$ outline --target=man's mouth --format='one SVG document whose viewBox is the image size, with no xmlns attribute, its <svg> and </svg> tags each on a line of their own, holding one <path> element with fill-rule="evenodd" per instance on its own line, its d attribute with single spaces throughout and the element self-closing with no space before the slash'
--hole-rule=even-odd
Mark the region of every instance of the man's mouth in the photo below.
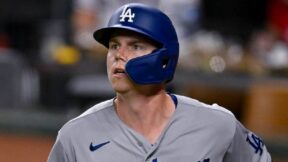
<svg viewBox="0 0 288 162">
<path fill-rule="evenodd" d="M 126 73 L 124 69 L 118 69 L 118 68 L 114 70 L 114 74 L 125 74 Z"/>
</svg>

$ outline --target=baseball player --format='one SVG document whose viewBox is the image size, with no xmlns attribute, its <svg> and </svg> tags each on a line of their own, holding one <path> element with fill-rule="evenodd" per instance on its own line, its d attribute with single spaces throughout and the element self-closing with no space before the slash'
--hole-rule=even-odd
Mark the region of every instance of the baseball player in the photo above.
<svg viewBox="0 0 288 162">
<path fill-rule="evenodd" d="M 97 30 L 94 34 L 94 38 L 108 49 L 107 60 L 107 72 L 109 80 L 116 93 L 115 98 L 97 104 L 79 116 L 65 124 L 58 133 L 57 139 L 48 158 L 48 162 L 177 162 L 271 162 L 271 158 L 262 140 L 239 123 L 230 111 L 217 105 L 208 105 L 187 97 L 165 92 L 165 85 L 173 78 L 179 54 L 179 48 L 177 36 L 173 25 L 169 18 L 159 10 L 139 3 L 130 3 L 119 8 L 111 17 L 107 27 Z"/>
</svg>

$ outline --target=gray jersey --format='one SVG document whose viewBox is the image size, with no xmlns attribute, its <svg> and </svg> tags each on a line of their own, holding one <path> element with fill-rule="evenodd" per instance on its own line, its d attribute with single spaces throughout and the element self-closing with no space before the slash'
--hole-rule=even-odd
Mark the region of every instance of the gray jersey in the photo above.
<svg viewBox="0 0 288 162">
<path fill-rule="evenodd" d="M 176 95 L 178 103 L 175 112 L 164 130 L 155 144 L 150 144 L 147 139 L 124 124 L 117 115 L 114 109 L 113 100 L 109 100 L 96 105 L 78 117 L 65 124 L 59 132 L 57 139 L 49 156 L 48 162 L 146 162 L 271 162 L 271 158 L 264 145 L 261 139 L 241 125 L 235 118 L 231 112 L 217 105 L 207 105 L 192 99 L 182 96 Z"/>
</svg>

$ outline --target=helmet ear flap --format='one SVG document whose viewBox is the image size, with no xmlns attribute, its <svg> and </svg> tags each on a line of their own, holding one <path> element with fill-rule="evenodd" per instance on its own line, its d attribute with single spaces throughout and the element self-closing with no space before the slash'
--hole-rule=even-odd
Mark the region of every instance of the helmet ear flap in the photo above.
<svg viewBox="0 0 288 162">
<path fill-rule="evenodd" d="M 152 52 L 152 53 L 142 56 L 134 58 L 128 61 L 125 68 L 126 72 L 130 78 L 131 79 L 136 83 L 139 84 L 157 84 L 165 82 L 166 80 L 170 80 L 170 75 L 167 75 L 171 69 L 170 64 L 169 58 L 167 55 L 167 50 L 164 48 L 160 48 L 162 49 L 157 49 Z"/>
</svg>

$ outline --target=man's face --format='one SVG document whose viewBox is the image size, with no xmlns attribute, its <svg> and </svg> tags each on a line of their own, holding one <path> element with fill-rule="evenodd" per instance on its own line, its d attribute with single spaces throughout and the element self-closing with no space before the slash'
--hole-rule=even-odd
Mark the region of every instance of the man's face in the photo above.
<svg viewBox="0 0 288 162">
<path fill-rule="evenodd" d="M 155 47 L 157 46 L 146 38 L 136 33 L 132 32 L 122 31 L 123 32 L 118 32 L 112 36 L 109 42 L 109 45 L 107 57 L 107 71 L 109 80 L 113 88 L 116 92 L 123 93 L 127 92 L 130 90 L 132 90 L 135 85 L 129 78 L 125 71 L 125 66 L 127 62 L 131 59 L 141 56 L 149 54 L 158 47 Z"/>
</svg>

